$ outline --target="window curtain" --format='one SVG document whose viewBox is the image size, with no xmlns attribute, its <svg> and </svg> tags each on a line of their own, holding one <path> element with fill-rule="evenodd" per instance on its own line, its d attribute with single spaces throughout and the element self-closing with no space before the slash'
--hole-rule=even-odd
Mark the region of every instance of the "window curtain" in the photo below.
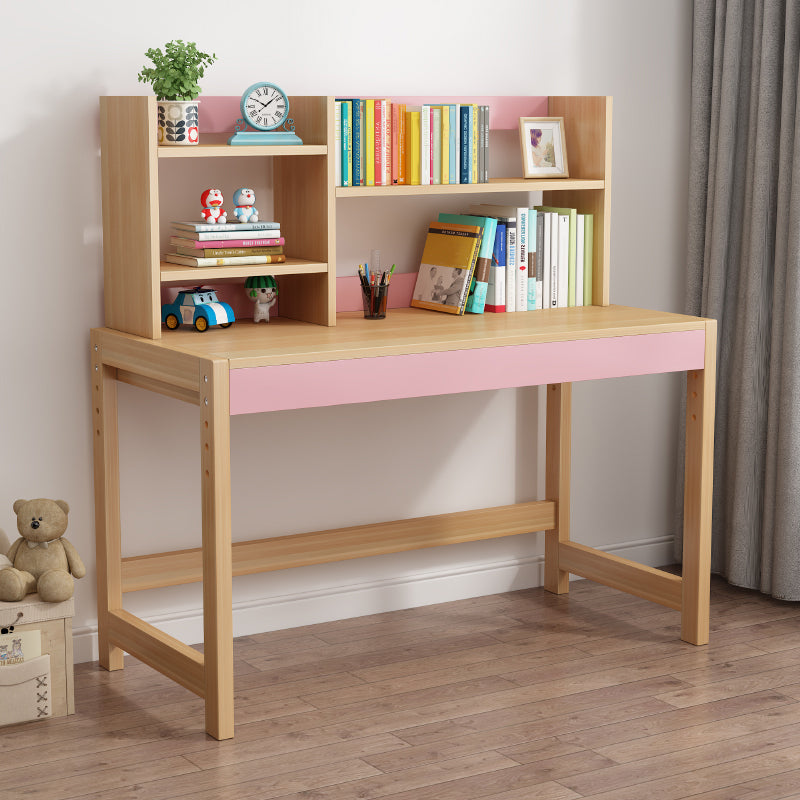
<svg viewBox="0 0 800 800">
<path fill-rule="evenodd" d="M 783 600 L 800 600 L 800 124 L 798 98 L 800 35 L 800 2 L 796 0 L 694 0 L 691 109 L 687 313 L 714 318 L 718 321 L 718 359 L 714 470 L 712 571 L 726 577 L 731 584 L 759 590 Z"/>
</svg>

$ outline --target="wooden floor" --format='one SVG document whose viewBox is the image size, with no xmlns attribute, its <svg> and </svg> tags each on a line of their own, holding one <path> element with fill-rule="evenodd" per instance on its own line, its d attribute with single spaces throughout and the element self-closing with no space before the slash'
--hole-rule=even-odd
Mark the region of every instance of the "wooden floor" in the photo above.
<svg viewBox="0 0 800 800">
<path fill-rule="evenodd" d="M 76 666 L 76 715 L 0 730 L 0 782 L 4 796 L 45 799 L 134 800 L 280 798 L 295 800 L 346 800 L 372 798 L 399 800 L 564 800 L 586 797 L 620 800 L 711 800 L 800 798 L 800 604 L 781 603 L 713 581 L 711 646 L 699 648 L 679 642 L 679 614 L 585 581 L 573 583 L 569 596 L 557 597 L 535 589 L 247 637 L 236 641 L 236 737 L 220 744 L 204 735 L 202 702 L 143 665 L 131 661 L 123 672 L 107 673 L 93 663 Z"/>
</svg>

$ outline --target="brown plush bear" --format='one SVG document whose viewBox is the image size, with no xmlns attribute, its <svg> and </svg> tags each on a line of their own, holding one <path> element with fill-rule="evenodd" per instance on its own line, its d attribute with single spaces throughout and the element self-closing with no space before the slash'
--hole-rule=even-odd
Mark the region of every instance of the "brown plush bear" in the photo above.
<svg viewBox="0 0 800 800">
<path fill-rule="evenodd" d="M 48 602 L 62 602 L 72 597 L 74 589 L 73 577 L 82 578 L 86 572 L 83 562 L 72 544 L 62 536 L 67 527 L 68 504 L 63 500 L 42 499 L 29 500 L 18 499 L 13 505 L 17 518 L 17 527 L 21 537 L 14 542 L 7 553 L 13 567 L 0 568 L 0 600 L 14 602 L 20 601 L 29 593 L 37 592 L 42 600 Z"/>
</svg>

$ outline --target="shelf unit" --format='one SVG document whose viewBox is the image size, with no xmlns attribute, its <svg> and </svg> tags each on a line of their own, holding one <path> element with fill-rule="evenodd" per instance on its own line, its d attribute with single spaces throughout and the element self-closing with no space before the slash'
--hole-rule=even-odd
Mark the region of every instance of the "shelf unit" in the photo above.
<svg viewBox="0 0 800 800">
<path fill-rule="evenodd" d="M 121 669 L 123 651 L 136 656 L 205 699 L 207 732 L 219 740 L 233 736 L 232 577 L 236 575 L 545 530 L 545 588 L 566 593 L 571 572 L 681 611 L 681 638 L 696 645 L 707 643 L 716 327 L 713 320 L 609 305 L 610 266 L 611 99 L 605 97 L 549 98 L 549 114 L 564 117 L 571 178 L 542 181 L 507 177 L 476 185 L 335 188 L 333 169 L 333 97 L 291 97 L 292 116 L 305 145 L 284 148 L 202 145 L 188 149 L 155 146 L 155 104 L 152 98 L 101 98 L 106 298 L 106 326 L 91 333 L 100 663 L 107 669 Z M 546 497 L 538 501 L 246 542 L 233 542 L 231 528 L 230 417 L 237 414 L 547 384 Z M 410 308 L 393 310 L 378 326 L 358 313 L 336 313 L 336 204 L 349 198 L 442 195 L 497 195 L 542 190 L 544 204 L 570 206 L 595 215 L 593 306 L 459 317 Z M 674 371 L 687 372 L 687 411 L 683 575 L 648 568 L 569 540 L 571 382 Z M 160 284 L 188 278 L 186 270 L 159 263 L 158 161 L 164 159 L 228 158 L 272 159 L 275 214 L 287 239 L 288 263 L 269 267 L 280 279 L 281 314 L 266 327 L 247 322 L 202 334 L 182 329 L 160 336 Z M 122 558 L 116 386 L 122 381 L 199 407 L 202 544 L 196 549 Z M 122 609 L 123 593 L 197 581 L 204 583 L 204 646 L 202 655 Z M 241 279 L 246 269 L 187 270 L 196 279 Z"/>
</svg>

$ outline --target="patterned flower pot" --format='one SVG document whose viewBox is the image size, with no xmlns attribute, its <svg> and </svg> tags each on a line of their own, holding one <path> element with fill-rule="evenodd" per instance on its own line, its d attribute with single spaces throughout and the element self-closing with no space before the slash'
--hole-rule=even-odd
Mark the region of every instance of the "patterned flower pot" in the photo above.
<svg viewBox="0 0 800 800">
<path fill-rule="evenodd" d="M 199 99 L 188 101 L 178 101 L 158 100 L 158 145 L 195 145 L 199 142 L 198 118 Z"/>
</svg>

